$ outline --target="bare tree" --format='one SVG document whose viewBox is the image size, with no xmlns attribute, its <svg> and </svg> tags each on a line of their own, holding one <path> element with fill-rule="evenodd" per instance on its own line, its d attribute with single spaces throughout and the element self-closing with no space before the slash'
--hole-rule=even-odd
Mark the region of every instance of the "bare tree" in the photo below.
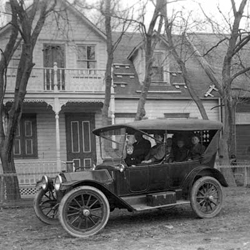
<svg viewBox="0 0 250 250">
<path fill-rule="evenodd" d="M 164 7 L 164 0 L 157 0 L 152 18 L 150 22 L 148 30 L 147 31 L 145 25 L 141 24 L 140 24 L 143 28 L 144 32 L 145 52 L 145 58 L 146 62 L 145 69 L 145 75 L 143 83 L 142 90 L 139 100 L 135 120 L 141 120 L 145 115 L 145 105 L 148 93 L 151 83 L 152 74 L 153 58 L 154 51 L 156 44 L 157 40 L 153 39 L 154 31 L 158 20 L 158 33 L 161 29 L 162 25 L 162 20 L 161 9 L 163 5 Z"/>
<path fill-rule="evenodd" d="M 224 114 L 223 115 L 224 128 L 221 146 L 221 164 L 229 164 L 229 155 L 235 154 L 233 146 L 233 138 L 235 134 L 234 127 L 234 116 L 236 103 L 240 98 L 239 94 L 249 90 L 238 87 L 240 86 L 234 87 L 237 80 L 245 75 L 245 79 L 249 78 L 248 74 L 250 67 L 245 55 L 245 48 L 249 45 L 250 35 L 248 28 L 244 29 L 242 22 L 244 18 L 245 18 L 249 24 L 249 16 L 243 14 L 247 9 L 248 0 L 241 0 L 237 10 L 235 0 L 231 0 L 232 16 L 226 15 L 218 6 L 218 10 L 222 17 L 228 27 L 224 27 L 220 28 L 222 25 L 216 22 L 206 14 L 205 10 L 202 10 L 207 21 L 211 26 L 213 31 L 219 35 L 216 43 L 211 45 L 203 55 L 198 52 L 193 44 L 189 40 L 189 42 L 202 66 L 209 77 L 218 90 L 221 97 Z M 221 55 L 223 59 L 221 69 L 220 76 L 216 75 L 212 69 L 213 67 L 206 61 L 205 57 L 210 55 L 213 56 L 220 50 L 224 51 Z M 225 35 L 225 29 L 227 32 Z"/>
<path fill-rule="evenodd" d="M 234 128 L 234 115 L 236 103 L 239 97 L 233 89 L 234 82 L 241 76 L 250 70 L 249 65 L 245 65 L 245 61 L 242 57 L 242 51 L 248 43 L 250 39 L 250 33 L 247 31 L 240 28 L 242 18 L 244 17 L 244 11 L 248 0 L 242 0 L 237 10 L 235 1 L 231 0 L 231 3 L 233 12 L 232 25 L 229 21 L 226 23 L 230 25 L 229 34 L 223 36 L 220 34 L 221 39 L 218 39 L 215 44 L 211 44 L 211 46 L 203 56 L 195 46 L 184 31 L 182 35 L 185 42 L 191 49 L 194 55 L 198 60 L 211 81 L 217 88 L 221 98 L 224 113 L 223 118 L 224 127 L 223 134 L 220 145 L 220 156 L 221 164 L 229 165 L 229 155 L 233 153 L 232 151 L 233 137 L 235 133 Z M 173 20 L 170 22 L 165 13 L 166 19 L 166 29 L 165 29 L 170 47 L 173 55 L 180 66 L 184 79 L 188 87 L 191 96 L 199 107 L 199 103 L 202 104 L 200 101 L 196 102 L 196 98 L 192 93 L 192 87 L 189 81 L 184 62 L 180 58 L 176 50 L 175 49 L 176 47 L 173 41 L 171 29 Z M 216 75 L 212 69 L 212 65 L 210 65 L 205 56 L 213 53 L 220 45 L 223 45 L 225 49 L 224 52 L 222 65 L 221 76 Z M 230 171 L 226 171 L 226 176 L 232 185 L 234 182 Z M 206 16 L 208 21 L 215 27 L 218 29 L 219 25 L 214 23 L 210 17 Z M 204 120 L 208 118 L 203 115 L 203 111 L 199 108 Z M 220 12 L 225 20 L 225 15 L 220 11 Z"/>
<path fill-rule="evenodd" d="M 103 106 L 102 111 L 102 125 L 104 126 L 108 124 L 110 115 L 110 107 L 113 73 L 112 69 L 113 67 L 113 63 L 114 53 L 123 36 L 126 31 L 130 26 L 131 22 L 131 18 L 128 18 L 129 14 L 129 10 L 121 8 L 119 4 L 119 0 L 102 0 L 94 4 L 89 4 L 84 1 L 78 0 L 74 2 L 76 3 L 83 13 L 86 9 L 93 11 L 97 11 L 95 14 L 95 20 L 93 20 L 96 25 L 102 29 L 102 23 L 105 23 L 105 28 L 104 28 L 107 39 L 106 38 L 107 50 L 107 60 L 105 74 L 105 97 Z M 120 30 L 120 35 L 113 41 L 112 33 L 118 29 Z"/>
<path fill-rule="evenodd" d="M 4 175 L 6 173 L 5 180 L 7 191 L 7 198 L 12 200 L 20 198 L 18 182 L 17 178 L 12 174 L 16 172 L 12 150 L 16 131 L 19 120 L 22 114 L 23 103 L 25 98 L 28 81 L 34 64 L 33 61 L 33 51 L 39 35 L 42 29 L 48 15 L 54 8 L 56 4 L 56 0 L 52 1 L 48 0 L 34 0 L 33 4 L 27 9 L 25 7 L 24 1 L 10 0 L 10 4 L 12 13 L 12 18 L 10 24 L 10 30 L 11 34 L 5 48 L 2 52 L 2 55 L 0 63 L 0 117 L 4 117 L 5 111 L 3 103 L 7 82 L 6 71 L 12 56 L 21 39 L 22 41 L 22 50 L 17 72 L 14 94 L 14 99 L 10 109 L 7 114 L 7 122 L 6 131 L 3 122 L 0 123 L 0 156 Z"/>
</svg>

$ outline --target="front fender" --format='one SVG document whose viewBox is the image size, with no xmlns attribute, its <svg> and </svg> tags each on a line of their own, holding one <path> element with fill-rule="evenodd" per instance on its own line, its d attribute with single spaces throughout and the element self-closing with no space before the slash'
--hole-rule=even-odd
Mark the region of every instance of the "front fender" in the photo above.
<svg viewBox="0 0 250 250">
<path fill-rule="evenodd" d="M 109 185 L 102 184 L 96 181 L 92 180 L 85 180 L 83 181 L 76 181 L 65 184 L 64 185 L 64 189 L 61 189 L 62 191 L 67 189 L 71 189 L 70 190 L 79 186 L 91 186 L 96 188 L 105 194 L 110 204 L 110 207 L 125 208 L 129 210 L 127 211 L 133 211 L 134 209 L 127 203 L 117 196 L 114 192 L 114 187 L 113 182 L 108 184 Z"/>
<path fill-rule="evenodd" d="M 191 171 L 184 181 L 183 186 L 183 195 L 186 197 L 188 197 L 194 182 L 198 179 L 204 176 L 210 176 L 215 178 L 222 186 L 227 187 L 228 187 L 227 181 L 226 180 L 223 175 L 219 170 L 205 166 L 199 166 Z"/>
</svg>

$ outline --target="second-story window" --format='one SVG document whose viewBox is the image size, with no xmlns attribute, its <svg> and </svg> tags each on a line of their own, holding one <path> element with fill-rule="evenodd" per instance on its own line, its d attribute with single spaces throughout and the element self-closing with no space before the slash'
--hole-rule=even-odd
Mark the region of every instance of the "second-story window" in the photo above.
<svg viewBox="0 0 250 250">
<path fill-rule="evenodd" d="M 155 52 L 153 57 L 152 76 L 152 82 L 160 82 L 164 81 L 163 74 L 163 56 L 162 52 Z"/>
<path fill-rule="evenodd" d="M 86 69 L 96 68 L 96 61 L 95 50 L 95 46 L 93 45 L 78 45 L 77 58 L 77 64 L 78 68 L 88 68 Z"/>
</svg>

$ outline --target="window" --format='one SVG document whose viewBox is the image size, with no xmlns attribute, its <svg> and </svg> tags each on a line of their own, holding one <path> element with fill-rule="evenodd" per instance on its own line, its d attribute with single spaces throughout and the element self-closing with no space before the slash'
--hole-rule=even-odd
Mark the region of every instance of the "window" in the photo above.
<svg viewBox="0 0 250 250">
<path fill-rule="evenodd" d="M 15 68 L 17 68 L 19 64 L 20 59 L 21 57 L 22 47 L 23 46 L 19 45 L 13 55 L 12 60 L 11 66 Z"/>
<path fill-rule="evenodd" d="M 163 77 L 163 54 L 160 52 L 155 52 L 153 57 L 152 76 L 152 82 L 162 82 L 164 80 Z"/>
<path fill-rule="evenodd" d="M 37 141 L 36 120 L 36 115 L 32 114 L 23 114 L 19 124 L 18 125 L 15 139 L 14 143 L 13 152 L 15 158 L 36 158 L 38 154 L 37 151 Z"/>
<path fill-rule="evenodd" d="M 97 67 L 96 66 L 95 50 L 95 46 L 93 45 L 78 45 L 77 54 L 77 64 L 78 68 L 85 68 L 89 69 Z"/>
</svg>

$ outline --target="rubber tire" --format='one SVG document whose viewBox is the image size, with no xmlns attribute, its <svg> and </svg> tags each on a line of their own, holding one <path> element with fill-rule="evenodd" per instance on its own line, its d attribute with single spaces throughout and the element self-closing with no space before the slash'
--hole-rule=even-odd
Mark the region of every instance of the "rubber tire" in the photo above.
<svg viewBox="0 0 250 250">
<path fill-rule="evenodd" d="M 195 182 L 192 188 L 191 193 L 191 206 L 193 210 L 199 218 L 212 218 L 219 214 L 222 208 L 223 204 L 224 197 L 223 196 L 223 192 L 222 188 L 220 184 L 215 178 L 208 176 L 199 179 Z M 197 199 L 197 195 L 200 189 L 202 188 L 206 188 L 209 184 L 210 188 L 210 192 L 212 187 L 213 188 L 216 195 L 217 195 L 216 204 L 211 210 L 210 206 L 211 211 L 203 211 L 202 212 L 201 207 L 198 203 Z M 212 201 L 208 199 L 207 204 L 211 204 L 214 205 L 213 201 Z M 202 201 L 205 202 L 205 200 Z"/>
<path fill-rule="evenodd" d="M 109 203 L 106 197 L 101 191 L 94 187 L 88 186 L 80 186 L 68 192 L 63 198 L 60 203 L 59 208 L 59 219 L 62 226 L 70 235 L 74 237 L 85 238 L 96 234 L 104 228 L 109 218 L 110 212 L 110 208 Z M 92 227 L 92 229 L 87 231 L 79 230 L 76 229 L 67 219 L 67 210 L 69 205 L 71 204 L 71 208 L 75 205 L 70 203 L 78 196 L 82 196 L 83 195 L 90 195 L 90 197 L 95 197 L 93 198 L 99 201 L 97 202 L 103 205 L 102 210 L 102 214 L 101 221 L 97 223 L 97 226 Z M 81 227 L 83 219 L 80 219 L 81 220 L 80 225 Z M 78 202 L 78 206 L 81 210 L 82 208 L 83 207 L 79 207 L 79 203 Z M 85 221 L 87 220 L 85 216 Z M 79 219 L 75 220 L 74 219 L 75 222 Z M 81 216 L 83 213 L 82 211 Z M 80 218 L 79 215 L 78 218 Z"/>
<path fill-rule="evenodd" d="M 46 203 L 45 202 L 49 204 L 49 198 L 48 201 L 43 202 L 43 198 L 48 196 L 45 194 L 52 191 L 44 191 L 43 189 L 39 189 L 36 194 L 34 199 L 33 206 L 36 215 L 42 222 L 50 225 L 54 225 L 59 224 L 58 215 L 58 210 L 59 204 L 56 205 L 53 211 L 53 208 L 51 208 L 52 215 L 50 212 L 48 214 L 46 209 L 46 211 L 42 209 L 41 205 Z M 52 199 L 50 200 L 54 202 L 52 203 L 56 203 L 56 199 Z M 41 203 L 42 202 L 44 203 Z"/>
</svg>

